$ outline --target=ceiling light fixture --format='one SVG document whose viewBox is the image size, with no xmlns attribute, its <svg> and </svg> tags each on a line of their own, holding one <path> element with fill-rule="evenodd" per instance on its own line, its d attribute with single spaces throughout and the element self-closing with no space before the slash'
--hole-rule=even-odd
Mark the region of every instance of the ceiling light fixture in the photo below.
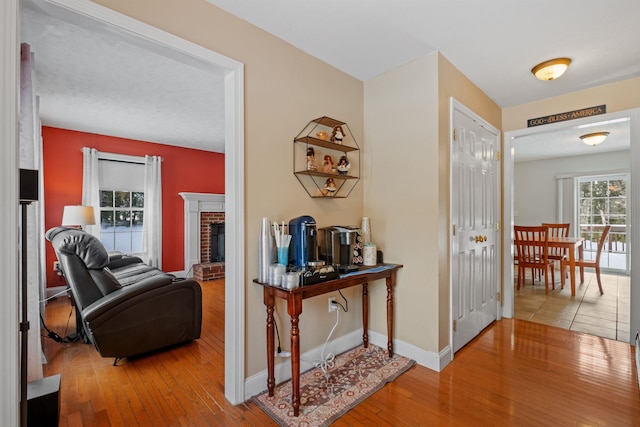
<svg viewBox="0 0 640 427">
<path fill-rule="evenodd" d="M 594 133 L 587 134 L 580 136 L 580 137 L 584 143 L 591 146 L 595 146 L 601 143 L 606 139 L 609 134 L 609 132 L 598 132 Z"/>
<path fill-rule="evenodd" d="M 541 63 L 532 68 L 531 72 L 540 80 L 547 81 L 553 80 L 561 76 L 567 69 L 571 62 L 571 59 L 567 58 L 557 58 L 555 59 L 549 60 Z"/>
</svg>

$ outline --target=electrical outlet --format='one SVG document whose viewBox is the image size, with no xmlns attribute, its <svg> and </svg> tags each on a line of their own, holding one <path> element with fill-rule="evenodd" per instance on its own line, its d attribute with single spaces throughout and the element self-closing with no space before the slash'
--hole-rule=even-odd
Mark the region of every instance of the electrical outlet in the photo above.
<svg viewBox="0 0 640 427">
<path fill-rule="evenodd" d="M 60 266 L 59 261 L 54 261 L 53 264 L 53 271 L 55 272 L 59 272 L 60 270 Z"/>
<path fill-rule="evenodd" d="M 337 306 L 335 297 L 329 297 L 328 300 L 328 311 L 331 312 L 338 310 L 338 304 Z"/>
</svg>

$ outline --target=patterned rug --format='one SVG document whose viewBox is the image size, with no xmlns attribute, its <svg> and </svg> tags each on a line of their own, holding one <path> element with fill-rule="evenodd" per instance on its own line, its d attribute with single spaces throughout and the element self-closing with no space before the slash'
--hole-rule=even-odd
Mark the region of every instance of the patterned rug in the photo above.
<svg viewBox="0 0 640 427">
<path fill-rule="evenodd" d="M 385 349 L 370 344 L 366 350 L 362 345 L 335 357 L 333 367 L 325 372 L 318 368 L 311 369 L 300 376 L 300 415 L 294 418 L 291 402 L 291 380 L 275 386 L 274 397 L 268 397 L 268 391 L 253 397 L 253 401 L 281 426 L 292 427 L 320 427 L 327 426 L 362 401 L 396 378 L 414 365 L 416 361 L 397 355 L 390 359 Z"/>
</svg>

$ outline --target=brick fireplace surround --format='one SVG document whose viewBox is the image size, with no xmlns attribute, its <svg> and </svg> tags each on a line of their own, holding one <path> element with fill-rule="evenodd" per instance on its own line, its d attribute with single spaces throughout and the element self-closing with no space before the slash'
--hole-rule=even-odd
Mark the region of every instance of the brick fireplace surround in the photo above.
<svg viewBox="0 0 640 427">
<path fill-rule="evenodd" d="M 209 262 L 210 248 L 209 233 L 209 223 L 225 223 L 224 195 L 199 193 L 179 193 L 184 200 L 185 236 L 185 270 L 193 268 L 193 277 L 197 280 L 213 280 L 225 277 L 225 266 L 223 262 Z"/>
</svg>

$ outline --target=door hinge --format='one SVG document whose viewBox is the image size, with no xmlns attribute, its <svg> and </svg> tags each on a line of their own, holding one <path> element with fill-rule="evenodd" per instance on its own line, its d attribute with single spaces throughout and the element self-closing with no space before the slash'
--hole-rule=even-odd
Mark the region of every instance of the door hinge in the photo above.
<svg viewBox="0 0 640 427">
<path fill-rule="evenodd" d="M 456 224 L 453 224 L 452 230 L 453 232 L 453 236 L 456 236 L 457 228 Z"/>
<path fill-rule="evenodd" d="M 499 290 L 496 294 L 497 301 L 501 301 L 501 293 Z"/>
<path fill-rule="evenodd" d="M 499 223 L 501 222 L 497 222 L 496 225 L 496 230 L 499 231 L 500 231 L 501 224 Z"/>
<path fill-rule="evenodd" d="M 502 152 L 498 151 L 496 153 L 496 160 L 499 161 L 501 160 L 501 153 Z"/>
<path fill-rule="evenodd" d="M 454 129 L 453 132 L 453 140 L 456 141 L 457 139 L 457 129 Z"/>
<path fill-rule="evenodd" d="M 453 320 L 453 331 L 456 332 L 457 330 L 457 324 L 456 320 Z"/>
</svg>

